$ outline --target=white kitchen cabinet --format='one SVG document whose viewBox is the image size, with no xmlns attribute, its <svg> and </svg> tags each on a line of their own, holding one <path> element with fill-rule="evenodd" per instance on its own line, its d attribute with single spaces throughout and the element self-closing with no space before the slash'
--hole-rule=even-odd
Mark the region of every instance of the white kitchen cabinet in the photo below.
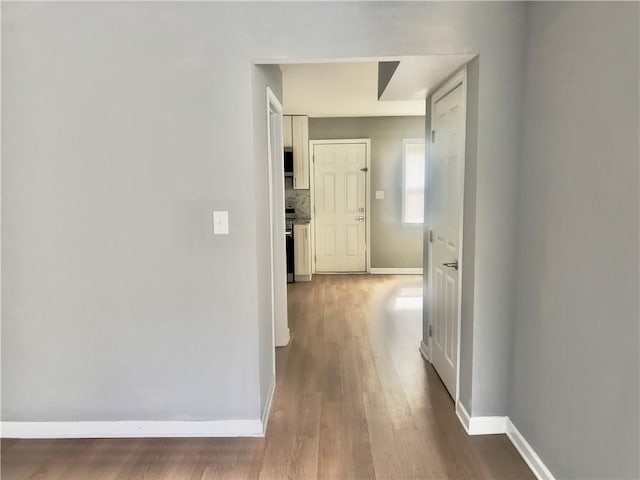
<svg viewBox="0 0 640 480">
<path fill-rule="evenodd" d="M 294 189 L 309 189 L 309 150 L 308 127 L 308 116 L 292 116 L 292 139 L 294 171 L 293 182 Z"/>
<path fill-rule="evenodd" d="M 286 114 L 283 118 L 283 148 L 290 148 L 293 146 L 292 139 L 292 117 Z"/>
<path fill-rule="evenodd" d="M 296 224 L 293 226 L 294 238 L 294 265 L 295 281 L 311 281 L 312 273 L 311 239 L 310 223 L 305 224 Z"/>
<path fill-rule="evenodd" d="M 309 190 L 309 151 L 308 116 L 296 115 L 291 117 L 291 135 L 293 155 L 293 188 Z"/>
</svg>

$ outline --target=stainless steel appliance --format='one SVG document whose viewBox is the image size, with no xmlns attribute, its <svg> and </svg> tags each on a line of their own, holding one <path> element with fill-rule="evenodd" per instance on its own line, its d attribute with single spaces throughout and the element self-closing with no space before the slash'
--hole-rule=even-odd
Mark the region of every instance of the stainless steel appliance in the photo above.
<svg viewBox="0 0 640 480">
<path fill-rule="evenodd" d="M 285 233 L 286 255 L 287 283 L 295 283 L 294 250 L 294 238 L 293 227 L 295 215 L 295 208 L 285 208 Z"/>
<path fill-rule="evenodd" d="M 284 160 L 284 177 L 293 177 L 293 149 L 290 147 L 285 147 L 283 152 Z"/>
</svg>

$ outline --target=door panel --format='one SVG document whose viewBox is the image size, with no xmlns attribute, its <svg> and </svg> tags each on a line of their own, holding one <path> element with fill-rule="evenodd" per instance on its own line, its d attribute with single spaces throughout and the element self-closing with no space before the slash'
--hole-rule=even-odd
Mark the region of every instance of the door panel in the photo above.
<svg viewBox="0 0 640 480">
<path fill-rule="evenodd" d="M 463 84 L 461 83 L 432 105 L 432 129 L 436 132 L 432 138 L 429 172 L 428 202 L 430 225 L 433 240 L 430 244 L 430 282 L 432 295 L 429 316 L 433 330 L 431 361 L 454 399 L 456 396 L 457 381 L 458 339 L 459 269 L 443 264 L 460 261 L 460 213 L 463 185 L 465 110 Z"/>
<path fill-rule="evenodd" d="M 351 143 L 337 144 L 314 144 L 314 168 L 315 212 L 314 220 L 315 226 L 316 272 L 366 272 L 366 214 L 364 210 L 366 201 L 366 174 L 363 170 L 366 166 L 366 143 Z"/>
</svg>

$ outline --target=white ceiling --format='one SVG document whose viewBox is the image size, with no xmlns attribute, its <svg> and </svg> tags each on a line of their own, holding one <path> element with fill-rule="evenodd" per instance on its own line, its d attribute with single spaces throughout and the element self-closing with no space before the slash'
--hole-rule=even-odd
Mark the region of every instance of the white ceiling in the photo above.
<svg viewBox="0 0 640 480">
<path fill-rule="evenodd" d="M 391 116 L 417 116 L 425 114 L 425 101 L 378 101 L 378 68 L 377 61 L 362 63 L 325 63 L 280 65 L 283 75 L 283 105 L 285 114 L 305 114 L 311 117 Z"/>
<path fill-rule="evenodd" d="M 381 100 L 412 100 L 423 99 L 430 95 L 435 89 L 453 73 L 473 58 L 474 54 L 449 54 L 445 55 L 436 55 L 409 57 L 403 57 L 384 91 L 381 96 Z"/>
<path fill-rule="evenodd" d="M 381 100 L 378 100 L 378 61 L 340 63 L 304 63 L 280 65 L 283 75 L 283 106 L 286 114 L 305 114 L 311 117 L 395 116 L 421 116 L 425 114 L 425 98 L 439 84 L 474 55 L 434 55 L 415 57 L 400 57 L 396 58 L 400 63 L 383 94 Z"/>
</svg>

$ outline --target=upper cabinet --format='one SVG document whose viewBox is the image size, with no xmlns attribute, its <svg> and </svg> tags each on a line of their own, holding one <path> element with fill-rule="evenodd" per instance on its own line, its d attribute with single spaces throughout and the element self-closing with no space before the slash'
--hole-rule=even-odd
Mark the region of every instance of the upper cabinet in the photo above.
<svg viewBox="0 0 640 480">
<path fill-rule="evenodd" d="M 308 116 L 296 115 L 294 116 L 284 116 L 283 123 L 284 132 L 283 137 L 284 148 L 288 147 L 292 148 L 293 154 L 293 189 L 310 189 L 309 178 L 309 149 L 308 126 Z"/>
<path fill-rule="evenodd" d="M 287 115 L 283 116 L 283 148 L 290 148 L 293 146 L 292 141 L 292 117 Z"/>
</svg>

